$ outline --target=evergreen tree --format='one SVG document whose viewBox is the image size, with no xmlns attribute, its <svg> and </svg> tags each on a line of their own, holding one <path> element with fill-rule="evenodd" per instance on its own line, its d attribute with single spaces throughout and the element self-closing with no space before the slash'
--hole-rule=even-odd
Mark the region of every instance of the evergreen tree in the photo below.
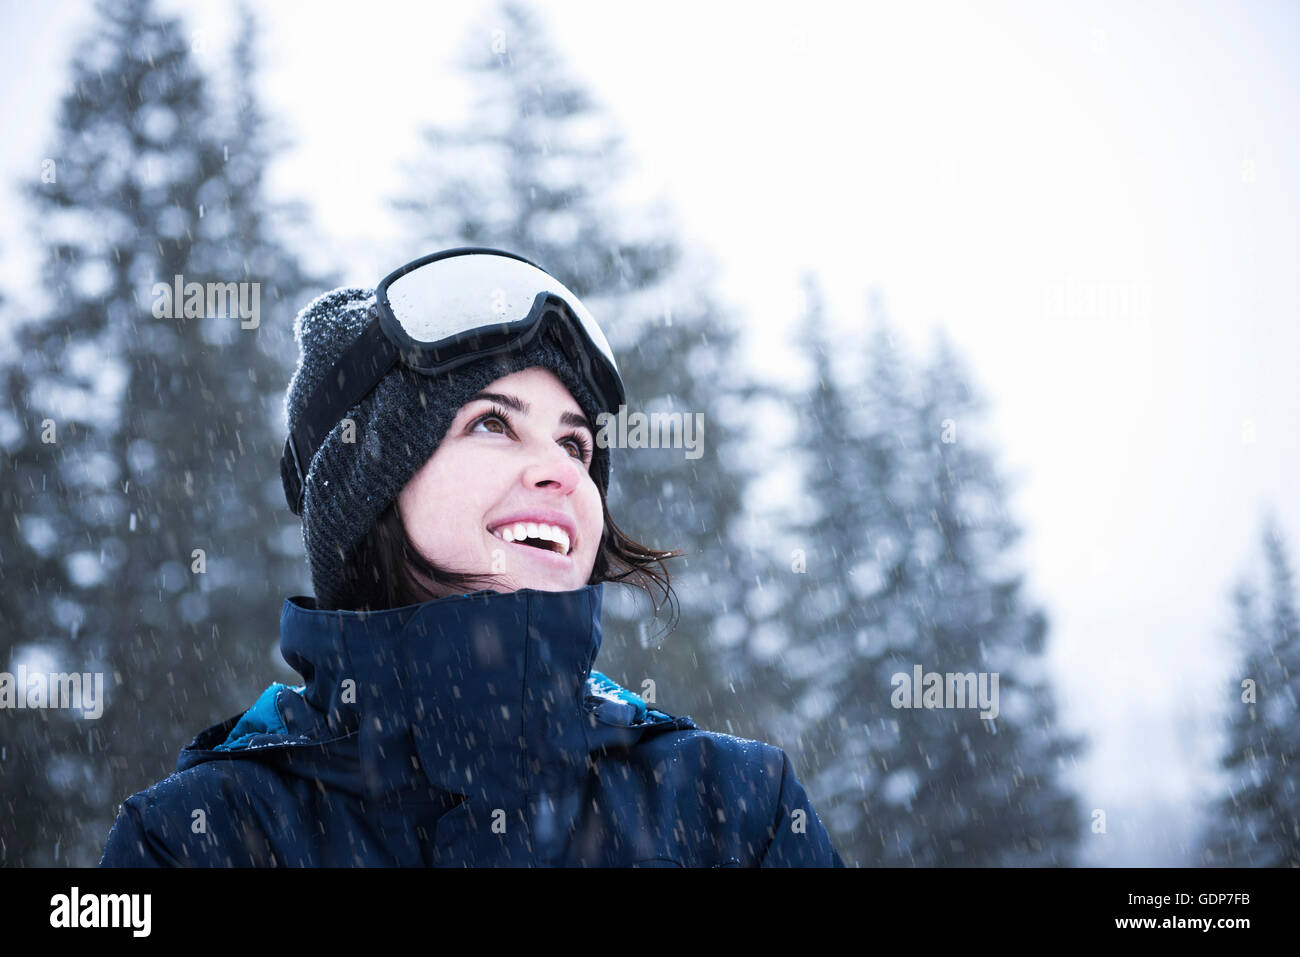
<svg viewBox="0 0 1300 957">
<path fill-rule="evenodd" d="M 862 429 L 865 394 L 849 394 L 840 387 L 831 360 L 843 343 L 828 340 L 826 311 L 819 283 L 811 273 L 803 278 L 806 309 L 797 331 L 798 351 L 809 361 L 811 385 L 804 391 L 780 396 L 796 416 L 795 445 L 789 454 L 801 464 L 799 498 L 777 520 L 767 539 L 782 544 L 767 551 L 770 563 L 749 601 L 762 615 L 740 652 L 754 659 L 753 680 L 766 689 L 762 722 L 810 768 L 832 759 L 812 752 L 823 743 L 799 740 L 810 721 L 824 716 L 835 689 L 825 685 L 827 675 L 847 666 L 860 651 L 853 640 L 864 612 L 846 591 L 847 569 L 864 545 L 863 529 L 871 527 L 874 538 L 884 539 L 887 520 L 881 511 L 892 449 L 887 444 L 872 455 L 864 446 L 872 440 Z M 894 378 L 884 349 L 876 353 L 883 363 L 868 380 L 886 387 Z M 767 450 L 768 462 L 781 458 L 777 450 Z M 853 763 L 845 754 L 834 759 Z"/>
<path fill-rule="evenodd" d="M 849 391 L 829 357 L 845 350 L 819 332 L 827 327 L 816 285 L 809 280 L 809 308 L 800 338 L 815 370 L 799 434 L 816 438 L 815 453 L 806 456 L 805 498 L 818 512 L 791 530 L 809 544 L 807 569 L 776 614 L 798 638 L 776 661 L 790 683 L 777 704 L 791 714 L 787 735 L 799 727 L 798 762 L 810 768 L 810 786 L 826 800 L 824 815 L 845 859 L 871 866 L 1042 864 L 1068 862 L 1081 824 L 1072 797 L 1060 791 L 1055 776 L 1080 745 L 1055 729 L 1050 689 L 1040 675 L 1046 619 L 1018 599 L 1019 577 L 1002 573 L 1000 555 L 1019 534 L 1003 512 L 1001 488 L 988 455 L 973 439 L 980 404 L 951 350 L 941 341 L 933 362 L 918 377 L 909 372 L 886 319 L 878 310 L 868 340 L 864 377 Z M 913 681 L 916 664 L 926 673 L 999 673 L 999 715 L 982 720 L 979 708 L 932 710 L 895 707 L 896 674 Z"/>
<path fill-rule="evenodd" d="M 216 110 L 180 22 L 157 13 L 151 0 L 98 4 L 99 23 L 74 56 L 72 91 L 62 102 L 55 148 L 56 176 L 32 187 L 45 249 L 42 282 L 54 300 L 47 316 L 22 326 L 10 404 L 25 433 L 7 464 L 6 511 L 14 520 L 2 533 L 6 586 L 21 594 L 19 633 L 29 654 L 55 671 L 103 672 L 104 711 L 97 721 L 64 711 L 26 712 L 7 729 L 16 738 L 6 771 L 8 861 L 30 864 L 95 864 L 121 799 L 174 771 L 177 753 L 201 728 L 244 710 L 271 678 L 293 674 L 272 665 L 282 595 L 276 584 L 300 578 L 301 552 L 283 546 L 296 521 L 284 506 L 277 467 L 284 423 L 276 421 L 293 362 L 283 345 L 306 280 L 267 228 L 261 171 L 268 157 L 265 124 L 251 100 L 251 25 L 246 23 L 235 53 L 238 101 L 224 117 Z M 168 302 L 179 275 L 184 300 Z"/>
<path fill-rule="evenodd" d="M 623 532 L 653 547 L 682 549 L 688 556 L 668 561 L 682 612 L 676 633 L 660 643 L 669 609 L 661 609 L 658 629 L 648 629 L 649 603 L 628 588 L 606 588 L 603 649 L 597 666 L 638 692 L 653 680 L 656 705 L 692 715 L 701 723 L 736 728 L 744 707 L 730 690 L 733 678 L 715 666 L 711 635 L 720 616 L 741 614 L 745 572 L 740 563 L 751 545 L 734 539 L 750 471 L 730 450 L 745 441 L 743 417 L 734 404 L 749 395 L 750 383 L 734 358 L 737 332 L 732 318 L 711 301 L 701 267 L 685 259 L 656 213 L 618 210 L 612 195 L 627 165 L 618 134 L 585 89 L 571 80 L 537 16 L 521 3 L 504 2 L 463 61 L 478 96 L 470 129 L 428 129 L 409 193 L 393 205 L 410 217 L 420 249 L 480 244 L 515 251 L 548 269 L 587 303 L 611 341 L 627 390 L 630 413 L 678 413 L 683 423 L 704 416 L 703 455 L 689 460 L 683 448 L 615 448 L 608 507 Z"/>
<path fill-rule="evenodd" d="M 1075 797 L 1058 783 L 1059 774 L 1080 752 L 1084 740 L 1063 733 L 1057 723 L 1053 690 L 1042 669 L 1048 623 L 1041 610 L 1028 608 L 1019 594 L 1024 575 L 1008 571 L 1003 554 L 1022 534 L 1005 512 L 1005 493 L 990 454 L 971 438 L 985 405 L 942 333 L 923 377 L 923 393 L 915 433 L 924 458 L 921 510 L 914 514 L 921 601 L 915 661 L 938 672 L 998 674 L 999 716 L 984 721 L 977 709 L 900 712 L 900 722 L 915 717 L 907 759 L 920 783 L 912 802 L 919 831 L 913 837 L 911 853 L 924 863 L 1030 866 L 1070 864 L 1084 824 Z"/>
<path fill-rule="evenodd" d="M 911 624 L 917 612 L 907 578 L 912 536 L 910 477 L 917 473 L 909 463 L 912 398 L 907 394 L 904 370 L 887 325 L 878 319 L 870 336 L 867 373 L 854 390 L 845 389 L 831 357 L 845 355 L 845 343 L 828 338 L 828 319 L 818 283 L 811 275 L 804 278 L 807 308 L 800 325 L 797 347 L 812 368 L 811 384 L 803 397 L 792 397 L 802 449 L 794 452 L 802 464 L 802 510 L 790 516 L 784 533 L 794 545 L 788 575 L 780 554 L 777 574 L 788 581 L 770 619 L 790 636 L 787 646 L 763 668 L 768 685 L 780 691 L 771 697 L 769 717 L 823 803 L 818 807 L 846 863 L 879 864 L 890 858 L 877 844 L 898 828 L 906 815 L 885 800 L 898 787 L 889 770 L 903 763 L 899 723 L 887 695 L 892 651 L 911 645 Z"/>
<path fill-rule="evenodd" d="M 1233 593 L 1242 666 L 1229 685 L 1228 746 L 1220 764 L 1229 777 L 1228 793 L 1217 802 L 1211 824 L 1203 838 L 1201 860 L 1208 865 L 1300 867 L 1300 802 L 1296 770 L 1300 757 L 1300 734 L 1296 720 L 1300 687 L 1300 620 L 1297 616 L 1293 576 L 1287 550 L 1274 520 L 1267 521 L 1262 537 L 1269 584 L 1268 606 L 1262 615 L 1257 606 L 1258 593 L 1245 581 L 1239 582 Z"/>
</svg>

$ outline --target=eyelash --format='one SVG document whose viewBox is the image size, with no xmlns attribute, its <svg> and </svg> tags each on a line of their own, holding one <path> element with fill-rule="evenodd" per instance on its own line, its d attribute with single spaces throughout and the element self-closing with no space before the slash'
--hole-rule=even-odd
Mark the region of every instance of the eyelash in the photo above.
<svg viewBox="0 0 1300 957">
<path fill-rule="evenodd" d="M 500 419 L 507 428 L 513 431 L 512 421 L 508 413 L 494 403 L 490 412 L 478 417 L 470 426 L 471 430 L 476 429 L 478 425 L 492 418 Z M 575 431 L 562 436 L 561 440 L 573 441 L 580 449 L 581 462 L 588 464 L 588 457 L 591 452 L 591 445 L 581 432 Z"/>
</svg>

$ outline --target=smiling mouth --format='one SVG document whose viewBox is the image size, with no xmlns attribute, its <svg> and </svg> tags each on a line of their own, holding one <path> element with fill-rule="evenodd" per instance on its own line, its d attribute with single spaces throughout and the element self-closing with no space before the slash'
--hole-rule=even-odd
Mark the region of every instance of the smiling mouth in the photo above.
<svg viewBox="0 0 1300 957">
<path fill-rule="evenodd" d="M 506 543 L 548 552 L 562 558 L 567 558 L 571 550 L 571 546 L 567 543 L 539 536 L 531 536 L 515 537 L 514 532 L 515 525 L 504 525 L 495 530 L 488 529 L 489 534 L 501 541 Z"/>
</svg>

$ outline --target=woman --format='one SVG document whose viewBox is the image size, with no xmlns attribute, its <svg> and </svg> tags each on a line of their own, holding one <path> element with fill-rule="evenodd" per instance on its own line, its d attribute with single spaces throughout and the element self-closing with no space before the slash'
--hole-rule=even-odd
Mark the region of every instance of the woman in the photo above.
<svg viewBox="0 0 1300 957">
<path fill-rule="evenodd" d="M 577 297 L 539 267 L 500 249 L 460 248 L 429 255 L 392 273 L 375 289 L 337 289 L 309 303 L 294 325 L 301 358 L 285 401 L 289 430 L 281 472 L 289 505 L 301 517 L 316 598 L 288 598 L 281 617 L 281 653 L 306 682 L 295 688 L 274 682 L 248 711 L 202 732 L 181 753 L 176 774 L 123 802 L 100 865 L 295 866 L 843 866 L 783 751 L 773 746 L 700 730 L 691 720 L 654 709 L 592 668 L 600 645 L 603 582 L 614 581 L 672 593 L 661 562 L 680 553 L 653 550 L 622 535 L 606 509 L 610 451 L 596 440 L 598 416 L 625 403 L 623 385 L 605 336 Z"/>
</svg>

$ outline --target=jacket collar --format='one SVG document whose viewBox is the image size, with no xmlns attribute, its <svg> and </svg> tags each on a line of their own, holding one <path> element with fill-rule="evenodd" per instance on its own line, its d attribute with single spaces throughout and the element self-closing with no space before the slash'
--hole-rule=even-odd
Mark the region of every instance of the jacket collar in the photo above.
<svg viewBox="0 0 1300 957">
<path fill-rule="evenodd" d="M 313 598 L 297 596 L 285 600 L 281 618 L 281 651 L 286 661 L 305 678 L 302 699 L 328 723 L 328 738 L 355 734 L 363 792 L 370 797 L 428 787 L 505 803 L 512 793 L 551 789 L 584 772 L 597 721 L 584 707 L 584 689 L 601 643 L 602 583 L 560 593 L 525 589 L 507 593 L 480 591 L 378 612 L 319 610 Z"/>
</svg>

